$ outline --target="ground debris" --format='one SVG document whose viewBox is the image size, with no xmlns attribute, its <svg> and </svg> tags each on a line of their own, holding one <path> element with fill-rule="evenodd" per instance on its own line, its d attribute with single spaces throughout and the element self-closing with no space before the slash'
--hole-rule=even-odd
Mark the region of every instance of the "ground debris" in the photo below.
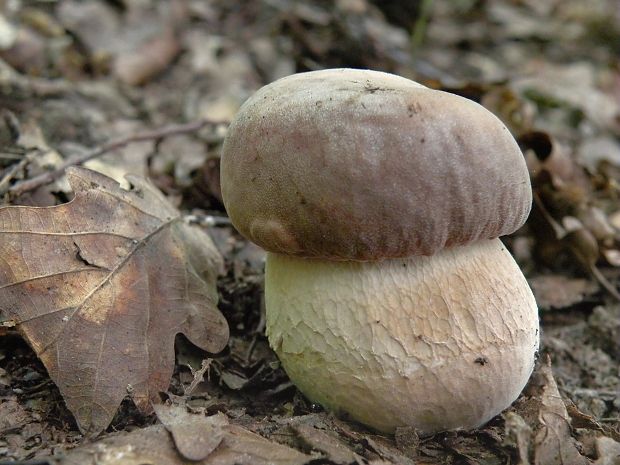
<svg viewBox="0 0 620 465">
<path fill-rule="evenodd" d="M 188 460 L 198 465 L 301 465 L 309 462 L 314 458 L 288 447 L 272 442 L 241 427 L 231 424 L 223 414 L 208 416 L 188 413 L 183 406 L 167 407 L 159 406 L 157 415 L 164 421 L 164 425 L 159 424 L 124 434 L 112 435 L 91 445 L 85 445 L 52 462 L 61 465 L 138 465 L 147 463 L 171 465 L 188 463 Z"/>
<path fill-rule="evenodd" d="M 179 214 L 152 185 L 142 178 L 129 177 L 134 190 L 126 191 L 110 178 L 83 168 L 73 168 L 68 175 L 76 195 L 71 203 L 47 208 L 7 207 L 0 209 L 0 221 L 3 225 L 2 255 L 11 258 L 2 263 L 0 289 L 0 318 L 16 322 L 16 327 L 38 354 L 63 395 L 83 432 L 96 435 L 109 425 L 122 399 L 129 394 L 140 409 L 147 414 L 161 391 L 166 390 L 174 367 L 172 344 L 177 331 L 185 334 L 205 349 L 217 353 L 227 344 L 229 327 L 218 309 L 215 282 L 221 267 L 221 258 L 207 235 L 199 229 L 183 223 Z"/>
<path fill-rule="evenodd" d="M 570 419 L 552 374 L 550 360 L 542 366 L 540 371 L 542 392 L 540 400 L 539 419 L 540 426 L 534 437 L 534 465 L 561 465 L 569 463 L 576 465 L 589 463 L 587 459 L 579 453 L 575 441 L 572 437 Z"/>
<path fill-rule="evenodd" d="M 336 437 L 313 426 L 308 425 L 301 423 L 290 426 L 302 442 L 302 447 L 304 446 L 313 451 L 321 452 L 329 460 L 335 464 L 341 465 L 354 464 L 362 465 L 364 463 L 361 457 L 350 449 L 341 441 Z"/>
<path fill-rule="evenodd" d="M 616 465 L 620 463 L 620 442 L 607 437 L 599 437 L 596 441 L 597 460 L 594 463 L 594 465 Z"/>
</svg>

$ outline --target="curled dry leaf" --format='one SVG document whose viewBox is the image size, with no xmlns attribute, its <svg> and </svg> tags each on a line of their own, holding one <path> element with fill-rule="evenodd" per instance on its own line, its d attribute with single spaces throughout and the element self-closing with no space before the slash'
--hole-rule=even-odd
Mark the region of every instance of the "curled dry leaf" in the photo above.
<svg viewBox="0 0 620 465">
<path fill-rule="evenodd" d="M 549 357 L 538 366 L 533 375 L 522 401 L 517 403 L 512 410 L 504 414 L 506 434 L 504 444 L 514 448 L 518 456 L 517 465 L 585 465 L 591 462 L 582 453 L 583 445 L 575 441 L 571 432 L 573 426 L 582 428 L 587 427 L 582 420 L 573 425 L 567 409 L 558 389 L 552 370 Z M 596 426 L 597 432 L 601 432 L 600 426 Z M 591 423 L 588 428 L 592 427 Z"/>
<path fill-rule="evenodd" d="M 221 444 L 225 434 L 225 426 L 229 425 L 226 416 L 220 413 L 212 416 L 207 419 L 202 414 L 190 414 L 183 406 L 169 405 L 156 405 L 155 411 L 158 418 L 170 433 L 177 451 L 188 460 L 197 461 L 205 459 Z"/>
<path fill-rule="evenodd" d="M 67 204 L 47 208 L 17 207 L 0 208 L 0 318 L 7 324 L 14 324 L 40 357 L 76 419 L 81 430 L 90 434 L 98 433 L 110 423 L 122 399 L 129 393 L 141 411 L 150 412 L 152 402 L 157 402 L 159 392 L 167 389 L 174 366 L 174 340 L 176 334 L 183 333 L 198 346 L 211 352 L 219 352 L 229 340 L 227 322 L 217 308 L 216 276 L 221 265 L 221 258 L 209 237 L 199 229 L 184 223 L 179 213 L 151 183 L 139 177 L 127 177 L 134 189 L 128 192 L 108 177 L 82 168 L 70 168 L 66 172 L 76 197 Z"/>
<path fill-rule="evenodd" d="M 580 454 L 572 437 L 570 419 L 554 378 L 549 358 L 540 368 L 540 373 L 543 385 L 538 416 L 540 426 L 534 437 L 534 465 L 564 465 L 568 464 L 577 465 L 585 465 L 590 462 Z"/>
</svg>

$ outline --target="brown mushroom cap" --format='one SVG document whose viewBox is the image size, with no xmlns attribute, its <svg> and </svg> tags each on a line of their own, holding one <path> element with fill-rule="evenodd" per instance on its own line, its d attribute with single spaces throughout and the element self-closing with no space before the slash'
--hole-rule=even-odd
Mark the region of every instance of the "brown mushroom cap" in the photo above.
<svg viewBox="0 0 620 465">
<path fill-rule="evenodd" d="M 246 237 L 271 252 L 332 259 L 367 260 L 433 254 L 443 248 L 496 237 L 513 232 L 525 222 L 531 206 L 531 191 L 528 173 L 521 151 L 505 126 L 491 113 L 476 103 L 455 95 L 430 89 L 404 78 L 376 71 L 337 69 L 291 75 L 264 87 L 245 103 L 231 125 L 225 141 L 221 163 L 223 200 L 234 226 Z"/>
</svg>

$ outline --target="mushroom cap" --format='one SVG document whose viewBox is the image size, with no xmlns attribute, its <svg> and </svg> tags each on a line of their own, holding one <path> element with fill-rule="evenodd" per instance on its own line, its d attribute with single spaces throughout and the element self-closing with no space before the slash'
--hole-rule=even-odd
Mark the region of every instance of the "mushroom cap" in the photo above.
<svg viewBox="0 0 620 465">
<path fill-rule="evenodd" d="M 301 256 L 349 260 L 371 260 L 433 254 L 444 248 L 496 237 L 513 232 L 525 222 L 531 206 L 531 191 L 528 173 L 521 151 L 505 126 L 491 113 L 473 101 L 451 94 L 427 88 L 413 81 L 394 75 L 369 70 L 333 69 L 288 76 L 262 88 L 243 105 L 231 125 L 224 143 L 221 161 L 221 180 L 223 200 L 232 221 L 239 232 L 268 251 Z"/>
<path fill-rule="evenodd" d="M 337 412 L 344 413 L 375 429 L 390 433 L 400 426 L 413 426 L 421 434 L 480 426 L 509 406 L 519 395 L 533 370 L 539 339 L 537 306 L 529 286 L 514 260 L 498 238 L 444 250 L 432 257 L 411 257 L 375 262 L 335 261 L 303 258 L 271 253 L 267 255 L 265 294 L 268 339 L 292 381 L 309 399 Z"/>
</svg>

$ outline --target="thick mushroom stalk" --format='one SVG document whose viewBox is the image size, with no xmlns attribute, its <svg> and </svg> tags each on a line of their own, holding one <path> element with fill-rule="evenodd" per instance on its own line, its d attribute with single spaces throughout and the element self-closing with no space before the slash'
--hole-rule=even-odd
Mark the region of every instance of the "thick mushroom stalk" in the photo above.
<svg viewBox="0 0 620 465">
<path fill-rule="evenodd" d="M 267 259 L 265 291 L 268 338 L 292 381 L 311 400 L 383 432 L 393 432 L 398 426 L 413 426 L 423 435 L 445 430 L 474 428 L 483 424 L 509 406 L 523 389 L 533 369 L 539 339 L 536 303 L 525 279 L 499 238 L 445 250 L 432 257 L 422 256 L 373 262 L 336 262 L 318 259 L 307 259 L 270 253 Z"/>
</svg>

